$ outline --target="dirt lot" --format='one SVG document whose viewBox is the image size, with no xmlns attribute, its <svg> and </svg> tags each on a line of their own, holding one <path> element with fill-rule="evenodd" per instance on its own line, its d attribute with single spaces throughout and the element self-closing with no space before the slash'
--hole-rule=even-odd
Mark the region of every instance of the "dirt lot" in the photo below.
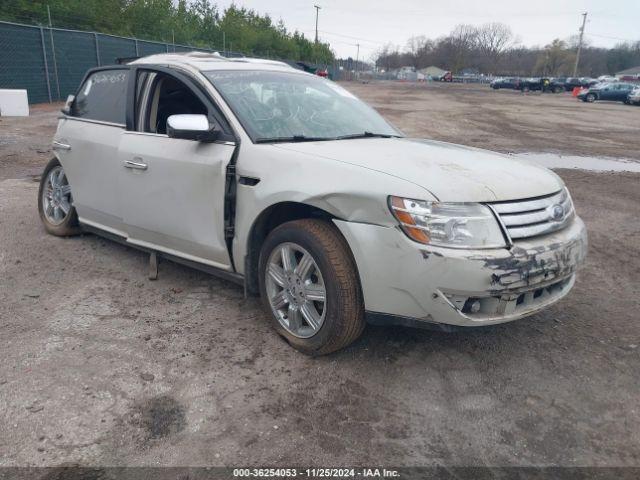
<svg viewBox="0 0 640 480">
<path fill-rule="evenodd" d="M 347 84 L 349 89 L 372 105 L 408 135 L 435 139 L 506 152 L 558 152 L 589 156 L 602 156 L 640 158 L 640 109 L 613 102 L 599 102 L 588 104 L 572 98 L 570 94 L 541 94 L 537 92 L 526 94 L 511 90 L 494 91 L 486 86 L 456 84 L 390 83 L 380 88 L 370 84 Z"/>
<path fill-rule="evenodd" d="M 640 466 L 640 220 L 640 174 L 599 174 L 574 170 L 560 170 L 590 231 L 590 255 L 571 296 L 543 313 L 511 324 L 459 333 L 446 333 L 370 327 L 352 347 L 328 357 L 310 359 L 296 352 L 271 332 L 256 300 L 245 300 L 240 287 L 170 263 L 162 263 L 158 282 L 147 281 L 145 255 L 91 235 L 62 239 L 46 235 L 37 217 L 35 179 L 50 156 L 49 145 L 55 126 L 56 108 L 35 107 L 29 119 L 0 118 L 0 465 L 57 465 L 67 462 L 89 465 L 481 465 L 559 465 Z M 566 95 L 528 95 L 460 85 L 369 84 L 348 86 L 410 134 L 507 151 L 545 151 L 640 158 L 640 109 L 616 104 L 581 104 Z"/>
</svg>

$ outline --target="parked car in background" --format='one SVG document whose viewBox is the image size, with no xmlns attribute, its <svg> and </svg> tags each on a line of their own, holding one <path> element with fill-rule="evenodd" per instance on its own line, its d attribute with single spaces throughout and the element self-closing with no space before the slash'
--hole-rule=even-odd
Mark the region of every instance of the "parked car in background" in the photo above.
<svg viewBox="0 0 640 480">
<path fill-rule="evenodd" d="M 560 93 L 565 91 L 565 89 L 566 77 L 552 77 L 548 80 L 550 80 L 549 90 L 553 92 L 554 93 Z"/>
<path fill-rule="evenodd" d="M 583 86 L 579 78 L 575 77 L 568 77 L 565 82 L 565 90 L 568 91 L 573 91 L 574 88 L 579 87 L 583 87 Z"/>
<path fill-rule="evenodd" d="M 407 138 L 364 102 L 335 83 L 276 61 L 238 58 L 194 52 L 152 55 L 128 64 L 91 69 L 63 110 L 52 144 L 54 155 L 42 174 L 38 198 L 39 215 L 47 232 L 60 237 L 89 231 L 149 252 L 152 272 L 159 256 L 213 273 L 244 286 L 247 295 L 261 295 L 267 318 L 277 333 L 302 352 L 316 356 L 342 349 L 359 337 L 367 323 L 448 329 L 501 323 L 523 318 L 551 305 L 569 293 L 586 254 L 588 233 L 561 178 L 550 170 L 494 152 L 426 139 Z M 254 334 L 261 332 L 257 318 L 239 316 L 237 321 Z"/>
<path fill-rule="evenodd" d="M 559 81 L 553 78 L 544 78 L 532 77 L 521 80 L 519 84 L 519 89 L 524 92 L 533 91 L 537 91 L 559 93 L 564 91 L 564 81 Z"/>
<path fill-rule="evenodd" d="M 520 85 L 520 79 L 517 77 L 507 77 L 501 78 L 496 79 L 489 84 L 491 88 L 496 89 L 518 89 Z"/>
<path fill-rule="evenodd" d="M 576 87 L 584 88 L 588 88 L 597 84 L 599 80 L 588 77 L 570 77 L 566 79 L 564 86 L 566 91 L 572 91 Z"/>
<path fill-rule="evenodd" d="M 629 93 L 628 98 L 628 103 L 634 105 L 640 105 L 640 86 L 635 86 L 635 88 Z"/>
<path fill-rule="evenodd" d="M 577 98 L 590 103 L 599 100 L 616 101 L 620 101 L 625 103 L 629 103 L 629 94 L 634 90 L 635 86 L 634 84 L 622 82 L 617 82 L 615 83 L 604 83 L 598 84 L 587 89 L 578 94 Z"/>
<path fill-rule="evenodd" d="M 618 81 L 620 80 L 616 77 L 606 75 L 602 75 L 597 78 L 598 82 L 605 83 L 613 83 Z"/>
<path fill-rule="evenodd" d="M 543 90 L 543 78 L 530 77 L 528 78 L 521 79 L 518 85 L 518 89 L 524 92 L 533 91 L 539 91 Z"/>
</svg>

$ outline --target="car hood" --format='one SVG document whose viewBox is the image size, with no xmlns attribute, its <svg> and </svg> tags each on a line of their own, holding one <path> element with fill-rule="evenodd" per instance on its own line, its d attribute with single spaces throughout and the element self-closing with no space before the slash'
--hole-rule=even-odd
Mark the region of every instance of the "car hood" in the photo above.
<svg viewBox="0 0 640 480">
<path fill-rule="evenodd" d="M 347 140 L 281 144 L 273 145 L 277 148 L 360 166 L 364 168 L 404 179 L 429 191 L 437 200 L 461 202 L 487 202 L 528 198 L 550 194 L 559 191 L 563 185 L 559 177 L 548 169 L 505 155 L 475 148 L 431 140 L 400 138 L 365 138 Z M 402 195 L 402 192 L 381 192 L 385 194 Z"/>
</svg>

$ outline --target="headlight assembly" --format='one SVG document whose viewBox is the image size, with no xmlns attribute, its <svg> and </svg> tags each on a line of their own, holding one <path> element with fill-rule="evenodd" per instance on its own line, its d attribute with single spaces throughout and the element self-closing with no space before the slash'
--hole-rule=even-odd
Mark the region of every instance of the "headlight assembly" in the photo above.
<svg viewBox="0 0 640 480">
<path fill-rule="evenodd" d="M 487 248 L 501 248 L 506 246 L 505 239 L 498 223 L 491 210 L 485 205 L 477 203 L 444 203 L 418 200 L 389 196 L 389 206 L 393 215 L 400 223 L 402 229 L 408 237 L 420 243 L 452 248 L 482 249 Z"/>
</svg>

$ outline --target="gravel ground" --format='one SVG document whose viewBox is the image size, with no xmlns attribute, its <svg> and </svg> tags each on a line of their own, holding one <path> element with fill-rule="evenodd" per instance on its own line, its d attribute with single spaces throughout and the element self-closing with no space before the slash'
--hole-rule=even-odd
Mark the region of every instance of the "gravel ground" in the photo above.
<svg viewBox="0 0 640 480">
<path fill-rule="evenodd" d="M 372 105 L 408 135 L 429 138 L 505 152 L 545 151 L 588 156 L 628 157 L 640 160 L 640 108 L 612 102 L 599 102 L 588 104 L 573 98 L 569 93 L 560 94 L 522 93 L 512 90 L 493 90 L 488 87 L 469 84 L 454 84 L 394 83 L 378 84 L 347 84 L 349 89 Z"/>
<path fill-rule="evenodd" d="M 49 145 L 55 126 L 56 106 L 37 106 L 28 119 L 0 119 L 0 421 L 0 466 L 87 465 L 442 465 L 557 465 L 640 466 L 640 299 L 640 175 L 561 170 L 590 233 L 590 255 L 571 295 L 545 312 L 518 322 L 460 333 L 441 333 L 395 328 L 368 327 L 362 338 L 347 350 L 314 360 L 292 350 L 271 331 L 256 299 L 244 300 L 242 288 L 172 263 L 162 262 L 158 282 L 146 280 L 147 259 L 141 252 L 89 235 L 62 240 L 45 234 L 36 211 L 37 176 L 50 156 Z M 507 151 L 545 151 L 640 158 L 640 109 L 613 104 L 582 105 L 566 95 L 528 95 L 457 85 L 388 84 L 348 85 L 410 134 Z"/>
</svg>

